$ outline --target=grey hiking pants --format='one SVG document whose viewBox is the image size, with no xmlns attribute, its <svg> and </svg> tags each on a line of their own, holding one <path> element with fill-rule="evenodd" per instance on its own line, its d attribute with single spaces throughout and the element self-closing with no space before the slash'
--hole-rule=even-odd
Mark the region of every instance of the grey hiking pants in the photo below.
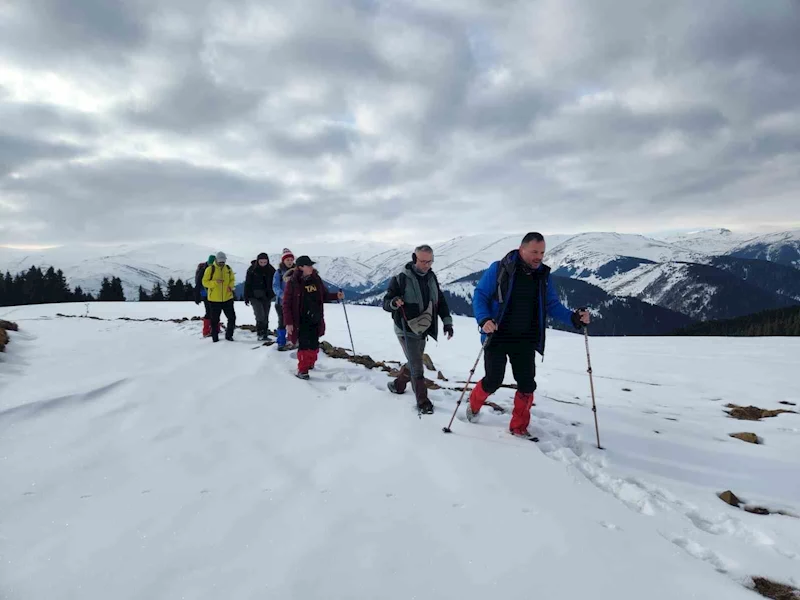
<svg viewBox="0 0 800 600">
<path fill-rule="evenodd" d="M 424 377 L 423 355 L 426 343 L 426 337 L 419 337 L 412 334 L 404 336 L 399 333 L 397 336 L 407 360 L 407 365 L 410 371 L 412 379 L 419 379 Z"/>
<path fill-rule="evenodd" d="M 268 297 L 264 296 L 265 297 L 255 297 L 250 300 L 251 305 L 253 309 L 257 326 L 264 329 L 265 332 L 268 328 L 268 325 L 271 301 Z"/>
</svg>

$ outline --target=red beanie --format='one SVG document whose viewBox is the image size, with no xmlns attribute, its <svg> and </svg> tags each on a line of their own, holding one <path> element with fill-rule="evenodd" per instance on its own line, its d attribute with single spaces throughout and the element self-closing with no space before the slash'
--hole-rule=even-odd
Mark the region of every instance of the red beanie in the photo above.
<svg viewBox="0 0 800 600">
<path fill-rule="evenodd" d="M 288 257 L 294 258 L 293 254 L 288 248 L 284 248 L 283 251 L 281 258 L 281 262 L 284 262 Z"/>
</svg>

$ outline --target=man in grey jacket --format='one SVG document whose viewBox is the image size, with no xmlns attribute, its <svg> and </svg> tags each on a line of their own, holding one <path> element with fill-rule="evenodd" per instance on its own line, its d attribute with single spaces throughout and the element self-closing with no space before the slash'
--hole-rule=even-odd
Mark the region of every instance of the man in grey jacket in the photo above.
<svg viewBox="0 0 800 600">
<path fill-rule="evenodd" d="M 423 355 L 428 336 L 438 340 L 438 318 L 442 319 L 444 331 L 449 340 L 453 335 L 453 323 L 447 303 L 432 269 L 434 260 L 432 248 L 427 245 L 417 246 L 412 255 L 412 261 L 406 264 L 401 272 L 391 279 L 383 301 L 383 309 L 392 313 L 395 332 L 402 346 L 407 362 L 401 369 L 398 377 L 387 385 L 392 393 L 403 394 L 409 381 L 415 393 L 418 408 L 421 413 L 429 414 L 433 412 L 433 406 L 428 397 L 424 377 Z"/>
</svg>

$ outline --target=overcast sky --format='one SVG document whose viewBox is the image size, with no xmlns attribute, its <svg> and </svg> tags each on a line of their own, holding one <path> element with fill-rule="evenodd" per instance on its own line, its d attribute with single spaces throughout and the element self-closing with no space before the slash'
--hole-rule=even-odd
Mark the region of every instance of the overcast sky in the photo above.
<svg viewBox="0 0 800 600">
<path fill-rule="evenodd" d="M 77 242 L 194 241 L 236 248 L 271 240 L 278 246 L 306 239 L 438 240 L 464 234 L 537 229 L 547 233 L 604 230 L 635 232 L 702 227 L 800 227 L 800 0 L 705 0 L 701 3 L 657 0 L 269 0 L 14 0 L 0 3 L 0 244 L 61 244 Z"/>
</svg>

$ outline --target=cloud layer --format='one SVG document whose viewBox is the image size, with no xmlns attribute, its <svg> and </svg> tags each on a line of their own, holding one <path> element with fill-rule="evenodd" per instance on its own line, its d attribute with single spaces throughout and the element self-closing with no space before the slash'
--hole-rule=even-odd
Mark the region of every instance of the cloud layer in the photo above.
<svg viewBox="0 0 800 600">
<path fill-rule="evenodd" d="M 800 222 L 800 2 L 788 0 L 755 5 L 747 0 L 708 0 L 700 12 L 695 3 L 640 0 L 420 1 L 351 0 L 347 2 L 218 0 L 159 3 L 151 0 L 111 3 L 100 0 L 31 0 L 0 5 L 0 243 L 32 244 L 203 239 L 215 244 L 284 243 L 311 238 L 440 239 L 453 235 L 534 228 L 545 231 L 620 230 Z"/>
</svg>

